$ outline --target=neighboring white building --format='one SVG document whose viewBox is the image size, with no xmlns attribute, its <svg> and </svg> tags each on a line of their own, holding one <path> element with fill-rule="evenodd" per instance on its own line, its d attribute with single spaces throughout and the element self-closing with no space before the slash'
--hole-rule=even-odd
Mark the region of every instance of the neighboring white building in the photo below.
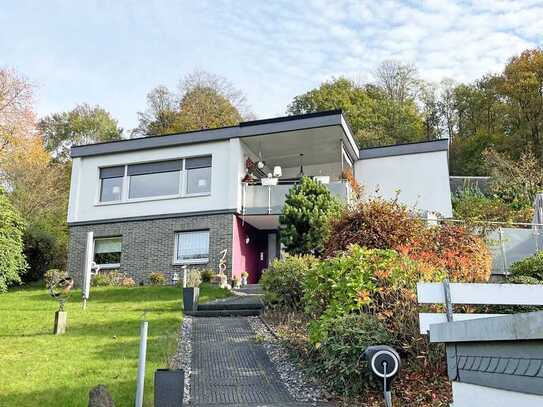
<svg viewBox="0 0 543 407">
<path fill-rule="evenodd" d="M 303 176 L 320 176 L 336 196 L 348 200 L 350 188 L 340 174 L 349 167 L 366 192 L 371 195 L 378 187 L 379 194 L 386 198 L 396 197 L 414 209 L 424 212 L 436 212 L 446 217 L 452 216 L 447 162 L 448 142 L 444 140 L 359 150 L 340 110 L 319 113 L 246 122 L 230 127 L 72 147 L 73 164 L 68 217 L 70 240 L 68 267 L 71 274 L 80 276 L 83 268 L 87 232 L 94 232 L 94 261 L 104 268 L 117 268 L 139 280 L 145 280 L 152 271 L 160 271 L 172 276 L 182 265 L 217 268 L 221 254 L 225 249 L 229 275 L 239 275 L 243 270 L 250 273 L 250 282 L 257 282 L 261 272 L 279 252 L 279 216 L 287 191 Z M 262 185 L 261 179 L 275 173 L 281 173 L 276 186 Z M 255 177 L 249 181 L 247 173 L 252 173 Z"/>
</svg>

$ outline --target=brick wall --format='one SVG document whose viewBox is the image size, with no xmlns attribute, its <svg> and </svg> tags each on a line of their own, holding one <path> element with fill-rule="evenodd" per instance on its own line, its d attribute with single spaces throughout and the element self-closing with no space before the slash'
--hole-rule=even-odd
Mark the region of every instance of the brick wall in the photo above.
<svg viewBox="0 0 543 407">
<path fill-rule="evenodd" d="M 86 239 L 86 233 L 93 230 L 95 238 L 101 237 L 122 236 L 121 267 L 120 271 L 134 278 L 137 284 L 141 281 L 146 282 L 151 272 L 164 272 L 170 282 L 172 273 L 182 271 L 181 265 L 173 265 L 175 238 L 175 232 L 209 229 L 209 264 L 190 266 L 202 269 L 210 267 L 217 273 L 221 250 L 228 249 L 227 260 L 227 274 L 231 277 L 233 224 L 234 214 L 220 214 L 218 215 L 208 215 L 149 220 L 141 220 L 125 222 L 70 226 L 70 235 L 68 257 L 68 271 L 79 286 L 81 282 L 84 264 Z"/>
</svg>

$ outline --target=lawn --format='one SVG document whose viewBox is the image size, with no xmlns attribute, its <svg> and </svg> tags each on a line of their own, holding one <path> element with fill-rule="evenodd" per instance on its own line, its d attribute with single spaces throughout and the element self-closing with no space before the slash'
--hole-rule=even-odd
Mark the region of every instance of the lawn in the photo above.
<svg viewBox="0 0 543 407">
<path fill-rule="evenodd" d="M 43 288 L 29 288 L 13 290 L 5 294 L 0 294 L 0 406 L 87 406 L 89 390 L 98 384 L 105 384 L 111 392 L 117 406 L 134 406 L 135 384 L 138 359 L 140 322 L 144 314 L 149 322 L 145 392 L 145 406 L 153 406 L 153 377 L 155 369 L 166 367 L 169 356 L 175 351 L 177 335 L 182 317 L 182 288 L 166 286 L 148 286 L 132 288 L 103 287 L 93 288 L 86 311 L 81 310 L 80 291 L 75 289 L 66 307 L 68 314 L 68 332 L 63 336 L 52 336 L 54 313 L 59 306 Z M 210 285 L 202 285 L 201 290 L 201 301 L 228 296 L 226 291 Z"/>
</svg>

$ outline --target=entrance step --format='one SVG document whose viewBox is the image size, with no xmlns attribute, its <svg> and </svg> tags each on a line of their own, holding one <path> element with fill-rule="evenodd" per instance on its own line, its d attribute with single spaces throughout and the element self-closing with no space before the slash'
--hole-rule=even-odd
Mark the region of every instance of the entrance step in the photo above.
<svg viewBox="0 0 543 407">
<path fill-rule="evenodd" d="M 258 302 L 233 303 L 225 302 L 213 302 L 211 303 L 198 304 L 198 311 L 202 311 L 223 310 L 227 311 L 236 310 L 260 310 L 264 307 L 262 303 Z"/>
<path fill-rule="evenodd" d="M 260 316 L 262 309 L 232 309 L 228 310 L 224 309 L 212 310 L 202 310 L 198 309 L 197 311 L 188 311 L 184 314 L 197 317 L 227 317 L 250 316 Z"/>
<path fill-rule="evenodd" d="M 197 407 L 334 407 L 335 404 L 328 402 L 289 402 L 285 403 L 283 402 L 281 403 L 253 404 L 198 404 Z"/>
</svg>

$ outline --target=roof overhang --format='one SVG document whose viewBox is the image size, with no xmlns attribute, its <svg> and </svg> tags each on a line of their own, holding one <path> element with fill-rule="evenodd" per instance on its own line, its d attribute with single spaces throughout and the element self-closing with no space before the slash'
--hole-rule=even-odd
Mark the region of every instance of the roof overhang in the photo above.
<svg viewBox="0 0 543 407">
<path fill-rule="evenodd" d="M 439 139 L 430 141 L 404 144 L 400 144 L 388 146 L 369 148 L 360 150 L 359 158 L 362 160 L 387 157 L 426 153 L 442 151 L 448 151 L 449 144 L 448 139 Z"/>
<path fill-rule="evenodd" d="M 345 149 L 354 161 L 358 158 L 358 150 L 349 127 L 340 110 L 335 110 L 308 114 L 244 122 L 236 126 L 174 134 L 139 138 L 77 146 L 73 146 L 71 150 L 71 158 L 110 154 L 184 145 L 191 144 L 224 141 L 234 138 L 242 138 L 263 135 L 271 135 L 281 133 L 335 126 L 341 128 Z"/>
</svg>

